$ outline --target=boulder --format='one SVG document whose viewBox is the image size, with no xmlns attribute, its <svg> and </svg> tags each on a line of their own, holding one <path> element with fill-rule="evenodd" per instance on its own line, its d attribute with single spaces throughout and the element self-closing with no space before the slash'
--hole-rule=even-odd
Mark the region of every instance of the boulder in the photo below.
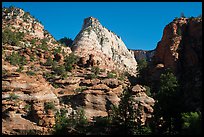
<svg viewBox="0 0 204 137">
<path fill-rule="evenodd" d="M 101 81 L 102 84 L 106 84 L 107 86 L 111 88 L 115 88 L 119 86 L 119 80 L 112 78 L 108 79 L 106 79 Z"/>
</svg>

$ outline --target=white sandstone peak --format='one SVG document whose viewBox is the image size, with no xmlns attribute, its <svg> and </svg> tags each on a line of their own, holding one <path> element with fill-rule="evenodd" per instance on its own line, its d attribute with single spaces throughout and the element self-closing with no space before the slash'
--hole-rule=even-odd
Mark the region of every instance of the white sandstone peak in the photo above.
<svg viewBox="0 0 204 137">
<path fill-rule="evenodd" d="M 129 51 L 124 43 L 120 37 L 100 24 L 99 20 L 93 17 L 89 17 L 84 19 L 84 22 L 81 30 L 75 39 L 73 43 L 74 48 L 73 48 L 75 53 L 82 57 L 88 58 L 90 54 L 94 54 L 94 59 L 101 63 L 99 64 L 100 68 L 101 68 L 112 69 L 110 70 L 116 69 L 124 71 L 127 71 L 135 76 L 136 72 L 137 63 L 136 61 L 133 54 Z"/>
</svg>

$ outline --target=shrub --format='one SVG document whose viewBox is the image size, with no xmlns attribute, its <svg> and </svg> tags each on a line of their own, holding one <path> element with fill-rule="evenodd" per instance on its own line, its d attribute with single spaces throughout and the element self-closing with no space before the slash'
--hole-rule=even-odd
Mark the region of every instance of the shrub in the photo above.
<svg viewBox="0 0 204 137">
<path fill-rule="evenodd" d="M 62 75 L 61 73 L 61 77 L 62 79 L 66 79 L 68 76 L 66 72 L 65 71 Z"/>
<path fill-rule="evenodd" d="M 53 53 L 54 55 L 58 53 L 61 53 L 62 49 L 60 46 L 57 48 L 55 48 Z"/>
<path fill-rule="evenodd" d="M 24 108 L 25 108 L 26 111 L 30 111 L 31 109 L 31 105 L 30 104 L 26 104 Z"/>
<path fill-rule="evenodd" d="M 63 39 L 62 37 L 59 41 L 58 39 L 58 42 L 67 46 L 70 47 L 72 46 L 73 40 L 69 38 L 65 37 Z"/>
<path fill-rule="evenodd" d="M 57 75 L 61 75 L 65 73 L 65 66 L 64 65 L 60 65 L 62 66 L 54 67 L 52 69 Z"/>
<path fill-rule="evenodd" d="M 46 102 L 45 101 L 44 106 L 45 111 L 50 110 L 48 109 L 54 110 L 55 108 L 55 106 L 53 102 Z"/>
<path fill-rule="evenodd" d="M 56 76 L 48 72 L 47 73 L 43 73 L 44 78 L 48 80 L 48 79 L 52 79 Z"/>
<path fill-rule="evenodd" d="M 30 43 L 32 44 L 30 45 L 35 45 L 36 41 L 36 40 L 37 39 L 33 38 Z"/>
<path fill-rule="evenodd" d="M 35 61 L 35 57 L 34 56 L 30 56 L 30 60 L 31 62 Z"/>
<path fill-rule="evenodd" d="M 9 100 L 15 100 L 19 98 L 19 96 L 18 96 L 14 93 L 10 93 Z"/>
<path fill-rule="evenodd" d="M 82 92 L 82 91 L 87 89 L 87 86 L 82 86 L 79 88 L 75 89 L 75 92 Z"/>
<path fill-rule="evenodd" d="M 147 67 L 147 63 L 146 59 L 141 59 L 137 61 L 138 65 L 137 70 L 138 68 L 138 72 L 139 71 Z"/>
<path fill-rule="evenodd" d="M 20 32 L 12 32 L 10 29 L 6 28 L 2 33 L 2 41 L 4 45 L 6 43 L 11 45 L 18 46 L 19 45 L 19 41 L 23 39 L 24 35 L 24 33 Z"/>
<path fill-rule="evenodd" d="M 182 34 L 182 32 L 180 28 L 177 29 L 177 33 L 180 37 Z"/>
<path fill-rule="evenodd" d="M 182 128 L 182 132 L 180 133 L 187 135 L 201 135 L 202 128 L 201 117 L 201 113 L 199 112 L 186 112 L 188 113 L 183 113 L 181 114 L 182 116 L 183 123 Z"/>
<path fill-rule="evenodd" d="M 202 14 L 198 15 L 197 19 L 198 18 L 202 18 Z"/>
<path fill-rule="evenodd" d="M 48 51 L 48 46 L 46 42 L 48 40 L 44 38 L 44 39 L 41 40 L 41 44 L 37 46 L 39 47 L 38 48 L 42 49 L 43 50 Z"/>
<path fill-rule="evenodd" d="M 56 123 L 54 127 L 54 131 L 53 134 L 58 135 L 74 135 L 72 134 L 76 135 L 85 134 L 86 132 L 86 128 L 88 124 L 87 118 L 85 117 L 84 110 L 81 108 L 80 108 L 75 112 L 77 113 L 71 113 L 67 118 L 66 115 L 66 111 L 63 112 L 61 109 L 61 111 L 56 113 L 55 120 Z"/>
<path fill-rule="evenodd" d="M 100 71 L 101 70 L 97 67 L 93 66 L 91 69 L 92 72 L 96 75 L 98 75 Z"/>
<path fill-rule="evenodd" d="M 94 74 L 87 74 L 85 77 L 85 79 L 93 79 L 98 77 L 93 73 Z"/>
<path fill-rule="evenodd" d="M 48 47 L 47 44 L 42 44 L 37 47 L 40 48 L 40 49 L 48 51 Z"/>
<path fill-rule="evenodd" d="M 8 70 L 4 69 L 2 69 L 2 77 L 8 74 Z"/>
<path fill-rule="evenodd" d="M 30 71 L 25 72 L 29 75 L 33 76 L 34 74 L 35 76 L 35 72 L 31 71 Z"/>
<path fill-rule="evenodd" d="M 22 72 L 24 69 L 24 67 L 22 65 L 20 66 L 19 67 L 16 71 L 18 72 Z"/>
<path fill-rule="evenodd" d="M 62 113 L 58 111 L 55 116 L 55 121 L 56 123 L 53 129 L 54 129 L 53 134 L 57 135 L 61 135 L 66 134 L 66 130 L 67 124 L 69 120 L 66 116 L 65 114 L 67 113 Z"/>
<path fill-rule="evenodd" d="M 123 81 L 124 80 L 125 80 L 126 75 L 124 74 L 126 73 L 120 73 L 118 79 L 119 80 Z"/>
<path fill-rule="evenodd" d="M 48 57 L 45 63 L 43 64 L 46 66 L 52 66 L 53 65 L 53 61 L 51 57 Z"/>
<path fill-rule="evenodd" d="M 146 92 L 147 96 L 151 96 L 150 87 L 149 87 L 145 85 L 144 87 L 145 87 L 146 91 L 145 94 Z"/>
<path fill-rule="evenodd" d="M 79 61 L 79 57 L 75 55 L 73 54 L 75 53 L 71 53 L 71 54 L 68 55 L 70 56 L 66 56 L 64 61 L 65 63 L 65 67 L 66 71 L 70 71 L 74 68 L 71 67 Z"/>
<path fill-rule="evenodd" d="M 116 78 L 117 76 L 117 74 L 113 72 L 108 72 L 108 73 L 107 77 L 110 78 Z"/>
<path fill-rule="evenodd" d="M 55 83 L 51 83 L 54 88 L 60 88 L 58 87 L 60 86 Z"/>
<path fill-rule="evenodd" d="M 23 16 L 23 20 L 27 20 L 29 18 L 30 14 L 29 12 L 25 12 Z"/>
<path fill-rule="evenodd" d="M 180 17 L 185 18 L 185 16 L 183 12 L 181 12 Z"/>
<path fill-rule="evenodd" d="M 16 65 L 14 66 L 20 65 L 18 66 L 25 65 L 27 62 L 24 56 L 20 56 L 18 53 L 12 52 L 12 54 L 11 55 L 6 57 L 6 61 L 7 59 L 9 61 L 11 65 Z"/>
<path fill-rule="evenodd" d="M 70 65 L 66 65 L 65 69 L 66 67 L 66 71 L 71 71 L 73 69 L 72 65 L 68 64 Z"/>
</svg>

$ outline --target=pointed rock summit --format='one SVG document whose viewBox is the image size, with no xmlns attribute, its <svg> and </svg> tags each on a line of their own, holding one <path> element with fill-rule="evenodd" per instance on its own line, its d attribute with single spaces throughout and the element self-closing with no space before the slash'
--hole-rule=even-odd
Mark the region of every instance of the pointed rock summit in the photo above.
<svg viewBox="0 0 204 137">
<path fill-rule="evenodd" d="M 89 17 L 85 19 L 81 30 L 75 39 L 73 43 L 73 49 L 75 53 L 79 56 L 88 59 L 91 54 L 96 63 L 99 67 L 103 69 L 116 70 L 126 71 L 133 75 L 137 74 L 136 73 L 137 63 L 135 59 L 134 58 L 134 54 L 128 50 L 126 46 L 120 37 L 113 32 L 101 25 L 98 19 L 91 17 Z"/>
</svg>

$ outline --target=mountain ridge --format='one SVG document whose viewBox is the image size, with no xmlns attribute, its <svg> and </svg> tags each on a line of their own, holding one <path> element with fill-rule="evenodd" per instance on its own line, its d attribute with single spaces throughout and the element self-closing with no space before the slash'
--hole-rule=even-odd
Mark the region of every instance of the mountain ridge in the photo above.
<svg viewBox="0 0 204 137">
<path fill-rule="evenodd" d="M 110 64 L 114 66 L 114 62 L 110 60 L 106 60 L 100 56 L 108 58 L 102 53 L 100 47 L 96 56 L 105 61 L 109 66 L 105 66 L 105 70 L 92 59 L 95 59 L 89 51 L 82 51 L 88 53 L 88 60 L 83 61 L 83 57 L 77 56 L 74 51 L 55 40 L 49 32 L 45 31 L 43 25 L 38 22 L 38 27 L 34 27 L 36 24 L 35 19 L 27 13 L 18 8 L 11 7 L 3 10 L 2 27 L 2 135 L 25 135 L 29 134 L 46 135 L 53 134 L 59 130 L 55 127 L 65 126 L 63 122 L 69 121 L 72 122 L 71 126 L 76 126 L 80 129 L 75 131 L 68 129 L 60 134 L 81 134 L 80 127 L 75 123 L 82 114 L 81 110 L 83 110 L 83 116 L 90 127 L 89 132 L 83 134 L 95 134 L 98 128 L 95 124 L 95 118 L 106 117 L 110 115 L 111 105 L 118 106 L 120 102 L 121 95 L 127 88 L 137 102 L 135 103 L 141 106 L 140 111 L 141 111 L 139 121 L 144 125 L 147 119 L 151 118 L 155 100 L 146 94 L 147 89 L 140 85 L 131 85 L 129 78 L 129 73 L 109 68 Z M 118 36 L 106 30 L 108 34 L 113 35 L 113 40 L 117 40 L 121 41 Z M 135 63 L 134 56 L 129 53 L 128 49 L 124 47 L 128 54 Z M 97 36 L 91 29 L 90 34 L 95 36 L 96 41 Z M 86 31 L 85 34 L 90 35 Z M 25 12 L 28 15 L 24 16 Z M 84 29 L 88 28 L 85 25 Z M 136 69 L 136 65 L 133 67 Z"/>
<path fill-rule="evenodd" d="M 55 40 L 49 32 L 44 30 L 44 26 L 31 15 L 17 8 L 12 7 L 7 9 L 3 8 L 2 29 L 2 135 L 26 135 L 33 134 L 42 135 L 63 134 L 67 135 L 114 134 L 156 134 L 182 134 L 186 131 L 192 131 L 191 127 L 179 129 L 169 129 L 172 127 L 184 124 L 189 120 L 182 116 L 194 115 L 196 123 L 196 132 L 200 133 L 199 121 L 201 117 L 202 70 L 202 18 L 177 18 L 165 26 L 162 38 L 158 43 L 155 49 L 150 51 L 142 50 L 129 50 L 118 35 L 101 25 L 98 19 L 91 17 L 85 18 L 81 30 L 74 41 L 73 50 Z M 172 76 L 168 78 L 165 76 Z M 170 94 L 173 92 L 177 94 Z M 147 62 L 143 61 L 144 58 Z"/>
<path fill-rule="evenodd" d="M 137 62 L 136 62 L 132 53 L 128 51 L 128 50 L 121 38 L 112 32 L 101 25 L 98 19 L 91 17 L 87 17 L 89 18 L 84 19 L 84 23 L 82 27 L 82 29 L 76 37 L 73 43 L 73 50 L 76 54 L 80 56 L 85 56 L 83 57 L 88 58 L 88 54 L 93 54 L 98 62 L 100 62 L 100 67 L 105 68 L 110 68 L 111 70 L 116 69 L 118 69 L 122 71 L 124 70 L 130 73 L 131 74 L 136 74 Z M 96 58 L 99 57 L 100 55 L 100 58 Z"/>
</svg>

